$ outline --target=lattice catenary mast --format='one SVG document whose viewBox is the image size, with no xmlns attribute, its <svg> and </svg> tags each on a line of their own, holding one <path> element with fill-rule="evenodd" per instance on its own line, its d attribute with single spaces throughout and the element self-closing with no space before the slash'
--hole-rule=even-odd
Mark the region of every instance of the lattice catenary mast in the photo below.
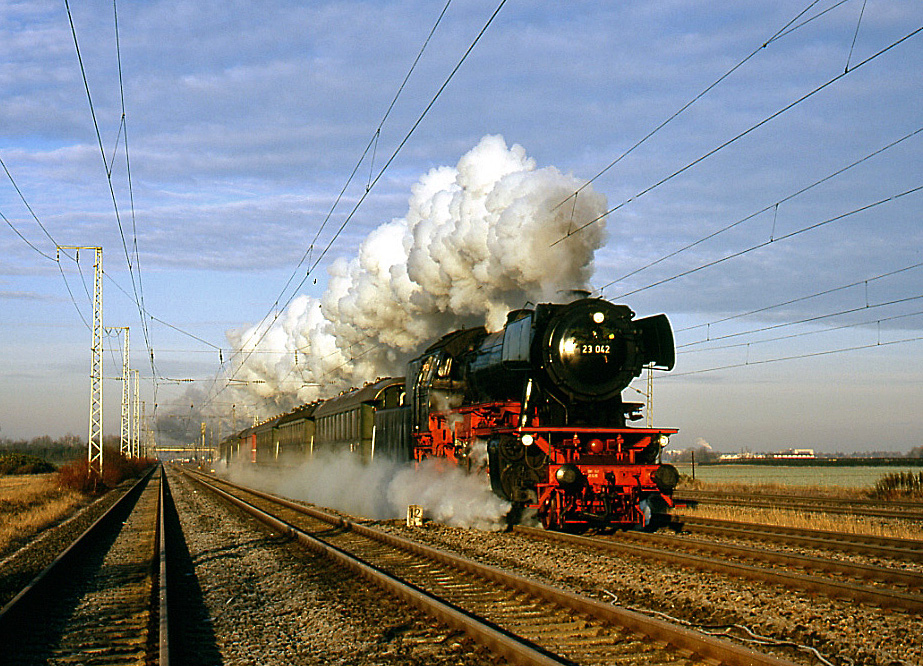
<svg viewBox="0 0 923 666">
<path fill-rule="evenodd" d="M 105 331 L 114 331 L 117 335 L 124 331 L 124 341 L 122 371 L 121 379 L 122 385 L 121 414 L 120 443 L 120 453 L 124 456 L 130 456 L 132 436 L 132 421 L 130 413 L 129 348 L 129 327 L 106 327 Z"/>
<path fill-rule="evenodd" d="M 131 456 L 135 458 L 140 458 L 140 452 L 141 412 L 140 409 L 140 371 L 136 369 L 131 371 L 134 379 L 133 398 L 133 409 L 132 413 L 134 426 L 133 435 L 131 439 Z"/>
<path fill-rule="evenodd" d="M 102 416 L 103 412 L 103 395 L 102 388 L 103 346 L 102 293 L 102 247 L 86 246 L 57 246 L 57 260 L 62 249 L 76 250 L 79 262 L 79 250 L 93 250 L 95 254 L 94 261 L 94 283 L 92 337 L 91 354 L 88 452 L 89 474 L 97 473 L 101 480 L 103 468 Z"/>
</svg>

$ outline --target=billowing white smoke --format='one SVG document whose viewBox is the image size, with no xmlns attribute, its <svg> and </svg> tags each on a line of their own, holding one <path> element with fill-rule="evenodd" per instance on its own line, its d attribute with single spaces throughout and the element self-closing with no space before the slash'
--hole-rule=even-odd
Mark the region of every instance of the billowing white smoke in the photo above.
<svg viewBox="0 0 923 666">
<path fill-rule="evenodd" d="M 343 511 L 356 516 L 381 519 L 406 517 L 408 505 L 416 504 L 424 507 L 426 517 L 447 525 L 488 530 L 502 529 L 505 525 L 504 518 L 511 505 L 497 496 L 490 489 L 486 474 L 466 474 L 460 468 L 435 458 L 428 459 L 415 468 L 413 464 L 377 458 L 371 463 L 364 463 L 347 450 L 338 453 L 324 452 L 288 471 L 259 469 L 251 465 L 240 465 L 230 468 L 230 478 L 251 487 L 258 487 L 288 497 Z"/>
<path fill-rule="evenodd" d="M 552 244 L 570 231 L 602 215 L 606 208 L 605 198 L 586 187 L 576 198 L 559 205 L 583 183 L 551 166 L 539 169 L 521 146 L 508 147 L 501 136 L 486 136 L 453 167 L 434 168 L 412 187 L 407 216 L 382 225 L 370 233 L 352 261 L 338 260 L 330 267 L 328 289 L 321 299 L 299 296 L 275 322 L 266 324 L 268 332 L 256 327 L 229 333 L 229 339 L 245 361 L 235 374 L 237 379 L 263 382 L 248 385 L 254 396 L 273 403 L 275 412 L 382 376 L 403 374 L 402 363 L 443 335 L 460 327 L 486 324 L 492 331 L 502 326 L 507 312 L 525 304 L 560 300 L 559 291 L 586 287 L 593 272 L 593 256 L 605 237 L 602 220 L 562 243 Z M 279 354 L 246 354 L 259 339 L 259 351 Z"/>
</svg>

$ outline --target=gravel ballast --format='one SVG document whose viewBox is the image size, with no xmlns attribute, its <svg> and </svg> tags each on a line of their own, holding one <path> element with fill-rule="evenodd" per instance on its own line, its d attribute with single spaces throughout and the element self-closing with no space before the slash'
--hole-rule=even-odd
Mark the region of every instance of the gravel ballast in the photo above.
<svg viewBox="0 0 923 666">
<path fill-rule="evenodd" d="M 326 560 L 297 547 L 286 538 L 277 536 L 176 472 L 168 476 L 205 611 L 215 645 L 202 647 L 204 655 L 216 650 L 224 664 L 423 664 L 477 666 L 495 663 L 490 653 L 418 612 L 405 607 L 391 597 Z"/>
<path fill-rule="evenodd" d="M 487 533 L 429 523 L 422 528 L 408 528 L 400 521 L 380 521 L 376 526 L 412 538 L 588 596 L 654 614 L 658 612 L 698 625 L 739 624 L 762 636 L 810 647 L 832 663 L 859 666 L 923 665 L 923 618 L 909 613 L 893 612 L 730 577 L 719 574 L 695 571 L 658 562 L 591 551 L 535 540 L 513 533 Z M 818 663 L 809 652 L 785 651 L 787 657 L 803 663 Z"/>
</svg>

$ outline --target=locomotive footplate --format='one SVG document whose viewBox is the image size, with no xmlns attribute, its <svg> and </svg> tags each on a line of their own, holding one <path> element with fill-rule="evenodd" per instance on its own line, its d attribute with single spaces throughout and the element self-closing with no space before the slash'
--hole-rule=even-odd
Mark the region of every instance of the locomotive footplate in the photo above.
<svg viewBox="0 0 923 666">
<path fill-rule="evenodd" d="M 581 429 L 556 427 L 492 429 L 487 440 L 488 468 L 492 490 L 511 502 L 516 510 L 533 509 L 548 529 L 565 529 L 593 525 L 618 526 L 647 526 L 654 515 L 665 512 L 673 504 L 671 495 L 680 477 L 675 467 L 659 463 L 661 450 L 675 429 L 637 428 Z"/>
</svg>

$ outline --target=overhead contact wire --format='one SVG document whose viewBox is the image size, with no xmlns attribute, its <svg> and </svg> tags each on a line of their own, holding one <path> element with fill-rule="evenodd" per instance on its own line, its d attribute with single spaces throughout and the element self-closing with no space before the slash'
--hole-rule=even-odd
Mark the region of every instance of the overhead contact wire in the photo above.
<svg viewBox="0 0 923 666">
<path fill-rule="evenodd" d="M 777 210 L 780 205 L 797 197 L 863 163 L 877 156 L 911 138 L 923 132 L 923 126 L 913 131 L 834 172 L 769 205 L 703 237 L 611 281 L 596 290 L 601 293 L 609 287 L 695 247 L 760 215 L 770 210 Z M 771 239 L 775 238 L 773 233 Z"/>
<path fill-rule="evenodd" d="M 923 26 L 921 26 L 862 61 L 851 69 L 840 73 L 741 132 L 712 149 L 696 159 L 596 217 L 581 225 L 552 243 L 551 248 L 643 196 L 709 158 L 763 126 L 847 76 L 923 31 Z"/>
<path fill-rule="evenodd" d="M 744 249 L 664 279 L 655 282 L 646 286 L 626 292 L 615 297 L 617 299 L 636 294 L 714 266 L 776 243 L 841 220 L 918 192 L 923 189 L 923 185 L 921 185 L 849 211 L 807 226 L 776 238 L 756 244 Z"/>
<path fill-rule="evenodd" d="M 332 238 L 327 244 L 321 254 L 312 264 L 306 274 L 282 308 L 284 309 L 294 298 L 294 292 L 297 292 L 320 262 L 349 223 L 372 189 L 394 160 L 443 92 L 508 0 L 502 0 L 446 79 L 397 147 L 353 208 Z M 269 327 L 268 325 L 253 347 L 257 346 L 268 333 Z M 215 398 L 228 387 L 229 383 L 215 394 Z M 239 369 L 246 362 L 246 358 L 238 367 Z M 236 370 L 231 379 L 236 375 Z M 277 319 L 279 314 L 273 320 Z"/>
</svg>

